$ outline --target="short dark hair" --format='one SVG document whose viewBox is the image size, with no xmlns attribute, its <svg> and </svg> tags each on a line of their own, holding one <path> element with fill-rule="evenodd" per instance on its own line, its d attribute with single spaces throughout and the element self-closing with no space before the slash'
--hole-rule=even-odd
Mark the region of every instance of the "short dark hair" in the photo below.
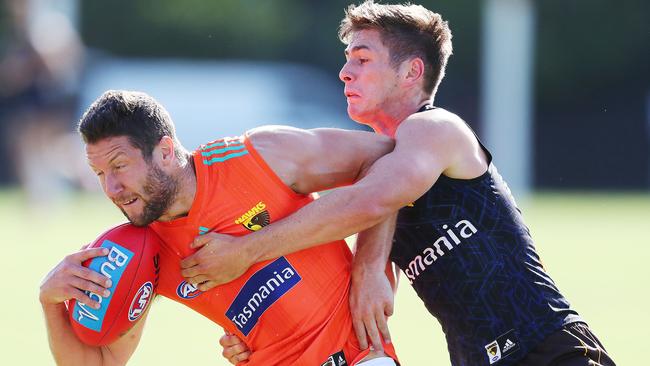
<svg viewBox="0 0 650 366">
<path fill-rule="evenodd" d="M 118 90 L 108 90 L 95 100 L 79 121 L 78 130 L 86 144 L 92 144 L 109 137 L 126 136 L 133 146 L 141 150 L 143 156 L 147 161 L 151 158 L 154 147 L 158 144 L 163 136 L 170 136 L 174 141 L 177 154 L 182 148 L 176 137 L 174 125 L 166 109 L 152 97 L 142 92 Z"/>
<path fill-rule="evenodd" d="M 410 57 L 420 57 L 425 65 L 423 90 L 434 95 L 444 75 L 448 59 L 452 52 L 452 35 L 447 22 L 443 20 L 441 16 L 419 5 L 405 4 L 392 5 L 375 3 L 371 0 L 368 0 L 359 5 L 350 5 L 346 10 L 339 29 L 339 38 L 345 45 L 350 42 L 351 33 L 360 30 L 371 29 L 379 31 L 383 44 L 389 49 L 392 65 L 396 66 Z"/>
</svg>

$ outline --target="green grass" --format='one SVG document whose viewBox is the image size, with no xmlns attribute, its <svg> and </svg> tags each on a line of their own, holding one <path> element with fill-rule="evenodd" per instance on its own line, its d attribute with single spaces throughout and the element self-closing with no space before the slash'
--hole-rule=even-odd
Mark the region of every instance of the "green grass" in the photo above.
<svg viewBox="0 0 650 366">
<path fill-rule="evenodd" d="M 649 299 L 647 281 L 650 276 L 650 194 L 566 194 L 542 193 L 520 203 L 544 263 L 562 291 L 585 318 L 620 365 L 638 365 L 642 362 L 650 321 Z M 107 227 L 123 220 L 122 215 L 106 200 L 99 196 L 78 195 L 52 206 L 25 208 L 20 193 L 13 191 L 0 192 L 0 221 L 2 229 L 2 282 L 3 306 L 0 317 L 0 365 L 53 365 L 49 351 L 38 298 L 38 287 L 45 274 L 66 255 L 92 239 Z M 221 350 L 217 342 L 223 331 L 197 314 L 166 299 L 160 299 L 154 305 L 141 343 L 130 365 L 228 365 L 220 356 Z M 389 320 L 394 341 L 403 365 L 449 365 L 443 334 L 437 323 L 425 310 L 405 280 L 396 298 L 396 314 Z"/>
</svg>

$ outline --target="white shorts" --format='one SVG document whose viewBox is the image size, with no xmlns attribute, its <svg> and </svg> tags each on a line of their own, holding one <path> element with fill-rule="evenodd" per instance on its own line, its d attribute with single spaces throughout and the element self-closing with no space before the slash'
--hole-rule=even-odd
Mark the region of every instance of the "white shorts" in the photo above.
<svg viewBox="0 0 650 366">
<path fill-rule="evenodd" d="M 356 364 L 353 366 L 396 366 L 395 362 L 392 358 L 388 357 L 378 357 L 380 358 L 375 358 L 367 361 L 363 361 Z"/>
</svg>

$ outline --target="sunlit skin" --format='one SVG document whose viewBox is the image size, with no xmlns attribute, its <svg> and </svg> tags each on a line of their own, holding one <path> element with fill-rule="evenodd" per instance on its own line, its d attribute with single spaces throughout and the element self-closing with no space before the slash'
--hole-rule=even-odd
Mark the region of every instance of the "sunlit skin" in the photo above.
<svg viewBox="0 0 650 366">
<path fill-rule="evenodd" d="M 431 97 L 422 91 L 423 77 L 423 64 L 420 58 L 407 59 L 397 66 L 391 65 L 389 49 L 382 43 L 380 33 L 376 30 L 368 29 L 352 32 L 350 41 L 345 50 L 346 61 L 339 73 L 339 77 L 345 84 L 344 92 L 348 104 L 347 111 L 350 117 L 357 122 L 368 125 L 377 132 L 393 137 L 400 122 L 416 111 L 424 104 L 428 103 Z"/>
<path fill-rule="evenodd" d="M 192 204 L 195 192 L 195 178 L 193 169 L 189 163 L 184 165 L 174 156 L 173 145 L 170 138 L 164 136 L 159 145 L 155 147 L 150 161 L 145 160 L 140 150 L 131 144 L 127 136 L 119 136 L 106 138 L 92 144 L 87 144 L 86 152 L 89 165 L 98 177 L 102 188 L 105 194 L 124 214 L 134 225 L 144 226 L 155 220 L 166 221 L 187 215 Z"/>
</svg>

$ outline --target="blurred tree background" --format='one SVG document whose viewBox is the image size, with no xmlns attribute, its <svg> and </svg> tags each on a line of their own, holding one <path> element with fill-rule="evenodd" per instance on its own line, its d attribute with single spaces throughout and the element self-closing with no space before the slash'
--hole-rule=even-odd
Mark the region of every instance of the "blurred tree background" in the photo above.
<svg viewBox="0 0 650 366">
<path fill-rule="evenodd" d="M 580 0 L 572 1 L 546 0 L 536 1 L 535 48 L 533 155 L 535 188 L 553 188 L 644 189 L 650 186 L 650 121 L 650 3 L 646 0 L 622 0 L 615 3 L 604 0 Z M 343 61 L 343 47 L 337 38 L 337 26 L 349 1 L 283 0 L 268 1 L 236 0 L 206 1 L 202 0 L 79 1 L 79 27 L 84 44 L 98 53 L 131 58 L 164 58 L 277 61 L 309 64 L 325 70 L 334 80 Z M 480 132 L 480 74 L 482 1 L 468 0 L 418 1 L 449 20 L 454 36 L 454 53 L 436 103 L 460 114 Z M 3 15 L 0 19 L 0 41 L 8 31 Z"/>
</svg>

